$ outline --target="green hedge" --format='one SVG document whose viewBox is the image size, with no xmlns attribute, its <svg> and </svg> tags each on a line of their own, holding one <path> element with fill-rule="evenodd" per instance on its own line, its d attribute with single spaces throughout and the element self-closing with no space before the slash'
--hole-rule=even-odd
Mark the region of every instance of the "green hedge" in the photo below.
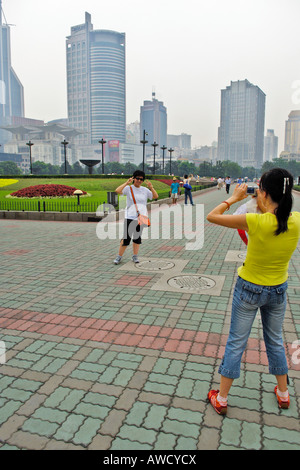
<svg viewBox="0 0 300 470">
<path fill-rule="evenodd" d="M 93 175 L 86 174 L 80 175 L 70 174 L 65 175 L 14 175 L 16 176 L 11 175 L 5 176 L 7 175 L 0 175 L 0 178 L 11 179 L 19 179 L 37 178 L 41 179 L 46 178 L 64 178 L 66 179 L 71 178 L 75 179 L 76 178 L 83 179 L 87 178 L 102 179 L 129 179 L 133 174 L 126 175 L 122 175 L 116 174 L 112 175 L 100 174 L 91 174 Z M 157 180 L 162 179 L 173 179 L 173 176 L 165 175 L 150 175 L 146 174 L 146 179 L 153 179 Z"/>
</svg>

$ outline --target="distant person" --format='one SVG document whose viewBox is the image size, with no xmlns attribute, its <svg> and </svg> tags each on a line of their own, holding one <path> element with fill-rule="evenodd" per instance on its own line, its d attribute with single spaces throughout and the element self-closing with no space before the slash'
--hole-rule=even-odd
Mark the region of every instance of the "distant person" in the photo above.
<svg viewBox="0 0 300 470">
<path fill-rule="evenodd" d="M 127 198 L 127 205 L 125 210 L 124 229 L 124 235 L 119 248 L 119 253 L 115 259 L 114 264 L 119 264 L 126 249 L 129 245 L 132 238 L 133 242 L 133 252 L 132 261 L 135 263 L 139 263 L 138 254 L 141 243 L 142 228 L 138 223 L 138 216 L 134 202 L 132 197 L 131 190 L 133 191 L 138 209 L 141 215 L 147 215 L 147 200 L 158 199 L 158 195 L 151 182 L 147 181 L 148 188 L 143 187 L 142 184 L 145 179 L 145 173 L 140 170 L 136 170 L 131 178 L 117 188 L 115 192 L 120 195 L 125 195 Z"/>
<path fill-rule="evenodd" d="M 193 175 L 187 176 L 189 175 L 184 175 L 183 184 L 184 182 L 183 187 L 185 191 L 185 205 L 187 205 L 187 201 L 189 197 L 189 199 L 191 204 L 194 206 L 192 195 L 191 190 L 192 192 L 192 186 L 190 185 L 191 177 Z"/>
<path fill-rule="evenodd" d="M 217 181 L 217 187 L 219 191 L 222 187 L 223 185 L 223 180 L 220 176 Z"/>
<path fill-rule="evenodd" d="M 230 176 L 226 176 L 228 177 L 225 179 L 226 190 L 227 194 L 229 194 L 231 182 L 231 180 Z"/>
<path fill-rule="evenodd" d="M 173 179 L 173 183 L 171 185 L 171 195 L 173 204 L 176 204 L 177 202 L 179 191 L 180 186 L 178 181 L 177 180 L 175 176 Z"/>
</svg>

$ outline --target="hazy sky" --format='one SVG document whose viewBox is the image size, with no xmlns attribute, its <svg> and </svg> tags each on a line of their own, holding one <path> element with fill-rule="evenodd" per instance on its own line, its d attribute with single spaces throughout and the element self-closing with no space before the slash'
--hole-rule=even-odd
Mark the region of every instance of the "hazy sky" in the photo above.
<svg viewBox="0 0 300 470">
<path fill-rule="evenodd" d="M 3 0 L 3 7 L 7 22 L 16 25 L 11 27 L 12 65 L 25 89 L 25 116 L 46 121 L 67 117 L 65 39 L 70 33 L 71 26 L 84 23 L 85 11 L 91 13 L 94 29 L 109 29 L 126 33 L 127 124 L 139 120 L 140 107 L 145 99 L 150 99 L 154 87 L 157 98 L 163 101 L 168 110 L 168 133 L 173 134 L 187 133 L 192 135 L 192 146 L 209 145 L 216 140 L 220 118 L 220 90 L 229 86 L 231 81 L 247 79 L 266 93 L 266 112 L 265 129 L 274 129 L 279 138 L 279 152 L 283 151 L 285 122 L 291 110 L 300 108 L 300 39 L 299 34 L 300 0 L 294 0 L 138 0 Z"/>
</svg>

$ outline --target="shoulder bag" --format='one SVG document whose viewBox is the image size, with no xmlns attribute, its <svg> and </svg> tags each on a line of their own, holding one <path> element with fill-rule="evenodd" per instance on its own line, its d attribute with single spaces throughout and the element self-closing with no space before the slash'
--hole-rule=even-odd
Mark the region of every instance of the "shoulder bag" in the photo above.
<svg viewBox="0 0 300 470">
<path fill-rule="evenodd" d="M 138 209 L 133 191 L 132 187 L 130 185 L 130 188 L 132 196 L 133 201 L 135 205 L 138 217 L 138 224 L 142 227 L 148 227 L 151 225 L 150 222 L 149 218 L 147 216 L 140 214 L 139 210 Z"/>
</svg>

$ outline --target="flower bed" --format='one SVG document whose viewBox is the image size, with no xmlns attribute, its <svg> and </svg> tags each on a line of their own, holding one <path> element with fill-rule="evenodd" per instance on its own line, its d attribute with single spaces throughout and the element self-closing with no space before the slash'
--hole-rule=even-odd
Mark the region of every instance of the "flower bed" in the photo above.
<svg viewBox="0 0 300 470">
<path fill-rule="evenodd" d="M 45 184 L 43 185 L 30 186 L 19 190 L 10 194 L 11 197 L 25 198 L 48 197 L 69 197 L 74 195 L 74 192 L 77 188 L 64 185 L 54 184 Z M 87 195 L 88 192 L 82 191 L 83 195 Z"/>
<path fill-rule="evenodd" d="M 0 187 L 4 187 L 14 184 L 18 182 L 18 180 L 14 179 L 0 179 Z"/>
<path fill-rule="evenodd" d="M 170 185 L 174 182 L 173 179 L 159 179 L 159 181 L 170 186 L 172 186 Z M 179 183 L 179 178 L 178 181 Z"/>
</svg>

